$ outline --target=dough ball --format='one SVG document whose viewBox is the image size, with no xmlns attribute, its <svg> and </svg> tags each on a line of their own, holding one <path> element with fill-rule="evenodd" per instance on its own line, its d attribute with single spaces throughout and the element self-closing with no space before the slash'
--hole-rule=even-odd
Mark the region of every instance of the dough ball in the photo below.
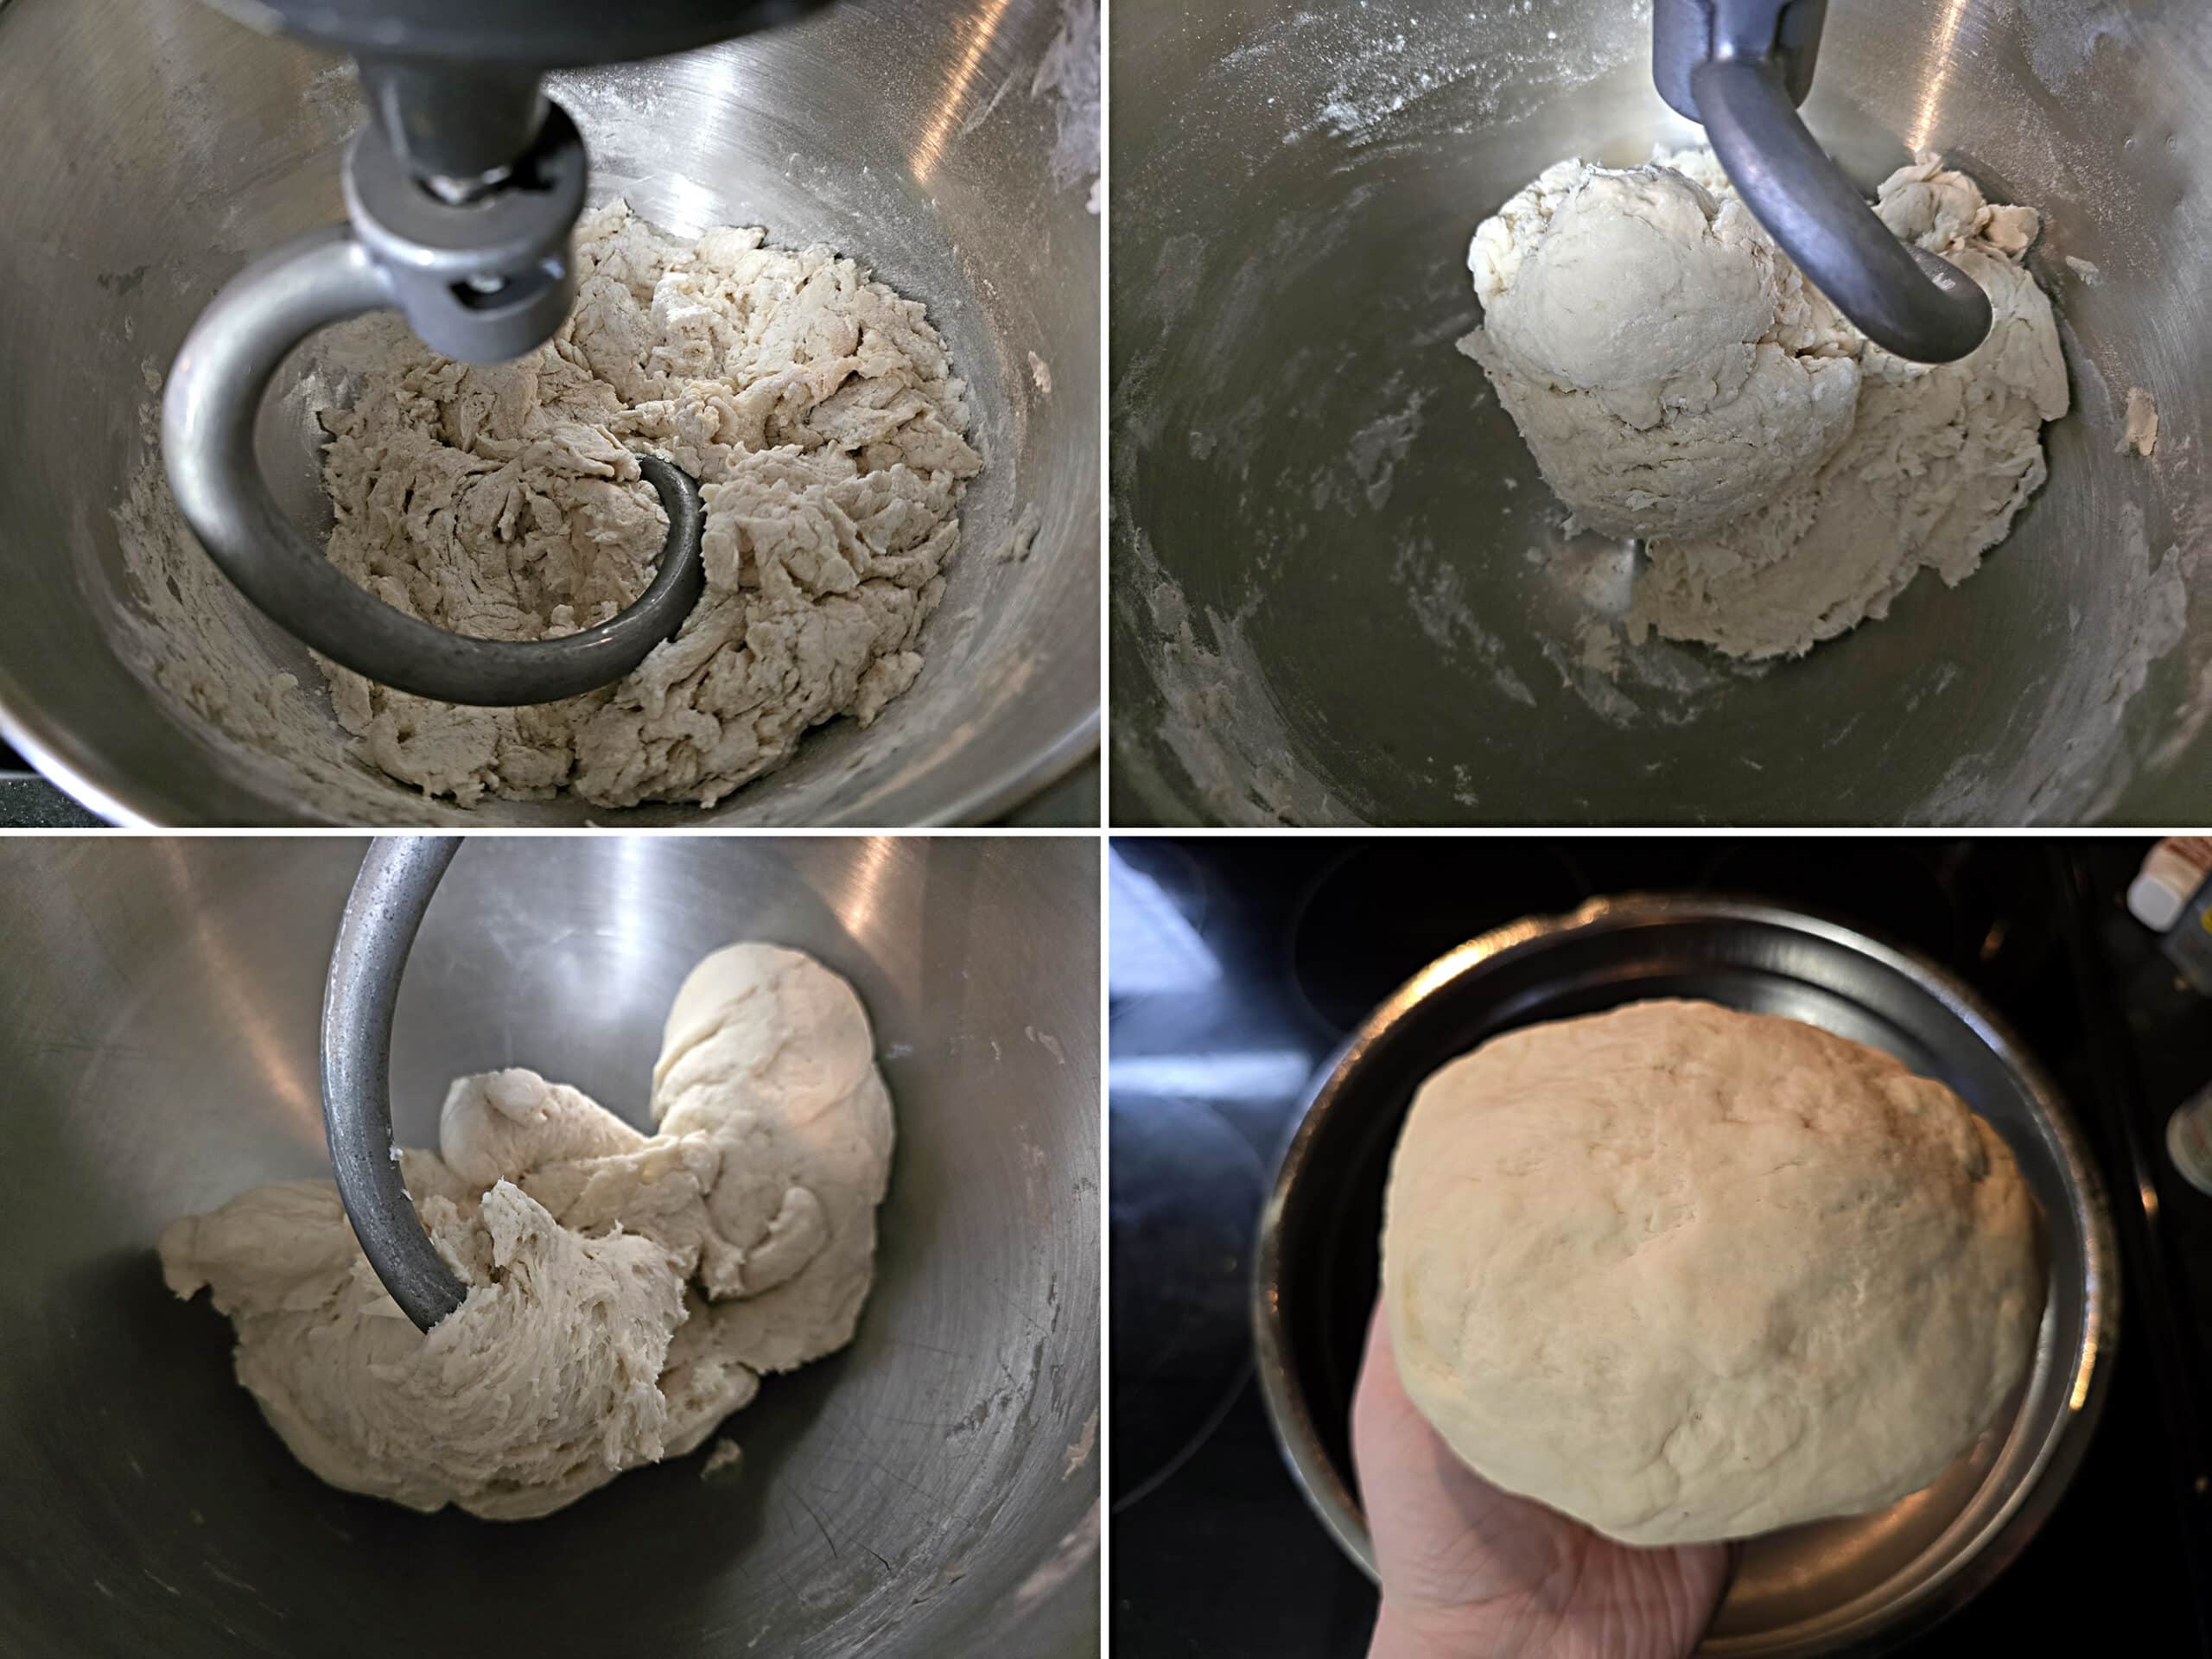
<svg viewBox="0 0 2212 1659">
<path fill-rule="evenodd" d="M 1647 425 L 1658 420 L 1660 396 L 1682 382 L 1678 396 L 1694 396 L 1705 382 L 1738 387 L 1746 377 L 1752 345 L 1769 330 L 1775 314 L 1774 261 L 1736 206 L 1725 216 L 1714 197 L 1680 173 L 1655 164 L 1619 172 L 1577 162 L 1548 170 L 1517 200 L 1535 209 L 1486 221 L 1476 232 L 1470 261 L 1492 340 L 1542 374 L 1564 384 L 1619 398 L 1623 417 Z"/>
<path fill-rule="evenodd" d="M 1955 1094 L 1879 1052 L 1787 1019 L 1668 1000 L 1509 1033 L 1442 1067 L 1421 1085 L 1392 1162 L 1383 1241 L 1383 1298 L 1408 1393 L 1457 1454 L 1492 1483 L 1547 1503 L 1624 1542 L 1650 1546 L 1743 1536 L 1820 1517 L 1878 1509 L 1930 1483 L 1986 1429 L 2025 1371 L 2044 1300 L 2032 1204 L 2009 1149 Z"/>
<path fill-rule="evenodd" d="M 1551 168 L 1477 230 L 1468 257 L 1485 321 L 1459 346 L 1484 368 L 1552 488 L 1585 526 L 1611 535 L 1641 537 L 1707 530 L 1768 502 L 1805 479 L 1840 447 L 1851 430 L 1860 382 L 1849 328 L 1770 243 L 1739 200 L 1721 198 L 1670 164 L 1615 171 L 1571 160 Z"/>
<path fill-rule="evenodd" d="M 449 1503 L 490 1520 L 550 1514 L 632 1467 L 690 1452 L 757 1394 L 761 1379 L 833 1351 L 850 1340 L 873 1278 L 876 1206 L 883 1198 L 896 1135 L 866 1012 L 850 984 L 801 951 L 746 943 L 709 955 L 685 978 L 668 1020 L 652 1088 L 656 1135 L 642 1134 L 579 1091 L 519 1068 L 457 1079 L 442 1109 L 439 1151 L 402 1150 L 403 1173 L 426 1230 L 467 1287 L 461 1306 L 424 1334 L 393 1303 L 359 1249 L 330 1180 L 300 1181 L 248 1190 L 212 1213 L 173 1221 L 157 1244 L 167 1284 L 183 1298 L 205 1287 L 238 1329 L 236 1373 L 299 1460 L 329 1484 L 430 1512 Z"/>
</svg>

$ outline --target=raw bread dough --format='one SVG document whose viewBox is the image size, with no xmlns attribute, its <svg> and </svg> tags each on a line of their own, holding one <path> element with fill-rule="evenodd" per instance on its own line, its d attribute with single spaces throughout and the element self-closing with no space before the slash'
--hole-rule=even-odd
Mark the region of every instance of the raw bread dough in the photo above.
<svg viewBox="0 0 2212 1659">
<path fill-rule="evenodd" d="M 1985 1430 L 2024 1372 L 2044 1299 L 2031 1199 L 2005 1143 L 1945 1086 L 1914 1076 L 1888 1055 L 1790 1020 L 1666 1000 L 1508 1033 L 1440 1069 L 1421 1085 L 1392 1160 L 1383 1240 L 1382 1297 L 1408 1393 L 1456 1452 L 1486 1478 L 1636 1545 L 1729 1538 L 1886 1504 L 1929 1484 Z"/>
<path fill-rule="evenodd" d="M 1459 343 L 1485 369 L 1553 489 L 1582 525 L 1618 537 L 1643 537 L 1707 531 L 1785 492 L 1832 455 L 1849 434 L 1860 379 L 1853 330 L 1771 244 L 1732 193 L 1720 197 L 1671 165 L 1614 171 L 1570 160 L 1548 169 L 1477 231 L 1469 256 L 1486 324 Z"/>
<path fill-rule="evenodd" d="M 489 1519 L 531 1518 L 563 1507 L 628 1468 L 690 1452 L 758 1390 L 760 1377 L 830 1353 L 849 1340 L 872 1278 L 875 1207 L 884 1194 L 894 1134 L 866 1013 L 849 983 L 799 951 L 742 944 L 707 957 L 683 982 L 667 1020 L 651 1096 L 657 1135 L 641 1135 L 577 1091 L 518 1069 L 458 1079 L 442 1105 L 439 1152 L 402 1151 L 399 1160 L 428 1233 L 469 1289 L 462 1306 L 425 1335 L 392 1302 L 355 1244 L 333 1183 L 309 1179 L 252 1189 L 209 1214 L 177 1219 L 158 1241 L 166 1282 L 182 1298 L 206 1286 L 237 1328 L 236 1372 L 296 1456 L 328 1483 L 429 1511 L 450 1503 Z"/>
<path fill-rule="evenodd" d="M 578 226 L 576 308 L 550 342 L 514 364 L 467 366 L 437 357 L 390 317 L 362 330 L 359 360 L 330 365 L 360 377 L 352 402 L 319 411 L 331 436 L 323 471 L 335 513 L 328 556 L 351 579 L 408 613 L 462 633 L 499 639 L 547 638 L 598 625 L 641 594 L 656 568 L 666 521 L 632 452 L 648 449 L 670 456 L 702 484 L 706 592 L 678 634 L 618 684 L 557 703 L 511 710 L 466 708 L 415 698 L 326 663 L 340 719 L 378 768 L 435 796 L 543 799 L 566 787 L 600 805 L 715 801 L 788 760 L 808 728 L 843 713 L 868 724 L 921 671 L 917 643 L 958 543 L 957 501 L 982 461 L 966 442 L 966 393 L 920 303 L 904 300 L 823 248 L 796 254 L 764 248 L 760 230 L 713 229 L 690 247 L 663 238 L 617 200 Z"/>
<path fill-rule="evenodd" d="M 2132 448 L 2139 457 L 2148 458 L 2155 454 L 2158 437 L 2159 415 L 2154 396 L 2144 388 L 2138 386 L 2129 388 L 2126 398 L 2123 435 L 2115 452 L 2124 454 Z"/>
<path fill-rule="evenodd" d="M 1750 658 L 1798 654 L 1886 609 L 1923 567 L 1954 586 L 1974 570 L 2046 475 L 2039 429 L 2069 408 L 2065 367 L 2049 302 L 2020 263 L 2039 226 L 2033 209 L 1988 204 L 1970 180 L 1926 152 L 1882 183 L 1875 208 L 1893 232 L 1953 260 L 1989 293 L 1995 317 L 1990 337 L 1967 358 L 1943 366 L 1907 363 L 1864 339 L 1803 278 L 1749 217 L 1709 150 L 1688 150 L 1624 173 L 1563 162 L 1478 230 L 1470 257 L 1487 325 L 1459 343 L 1483 365 L 1577 527 L 1652 539 L 1629 620 L 1633 639 L 1653 631 Z"/>
</svg>

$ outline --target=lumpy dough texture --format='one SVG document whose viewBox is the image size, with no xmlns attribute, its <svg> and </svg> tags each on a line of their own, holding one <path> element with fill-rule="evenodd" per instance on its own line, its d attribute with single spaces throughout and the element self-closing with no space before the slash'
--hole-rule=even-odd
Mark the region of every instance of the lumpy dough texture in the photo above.
<svg viewBox="0 0 2212 1659">
<path fill-rule="evenodd" d="M 1459 344 L 1483 366 L 1575 527 L 1648 540 L 1649 563 L 1630 613 L 1632 637 L 1656 632 L 1751 658 L 1797 654 L 1886 610 L 1922 568 L 1955 585 L 1972 574 L 2046 475 L 2039 429 L 2069 405 L 2065 368 L 2050 302 L 2020 263 L 2039 226 L 2033 209 L 1987 203 L 1972 181 L 1927 152 L 1881 184 L 1875 209 L 1893 233 L 1949 259 L 1982 286 L 1993 304 L 1992 334 L 1973 354 L 1947 365 L 1910 364 L 1865 340 L 1752 221 L 1710 151 L 1700 149 L 1621 172 L 1570 160 L 1548 169 L 1477 230 L 1468 259 L 1486 322 Z"/>
<path fill-rule="evenodd" d="M 663 238 L 618 201 L 585 219 L 575 239 L 580 290 L 572 315 L 549 344 L 509 365 L 467 366 L 437 357 L 392 321 L 368 332 L 354 397 L 320 413 L 330 436 L 323 473 L 335 514 L 327 555 L 349 578 L 407 613 L 461 633 L 504 639 L 545 639 L 597 626 L 641 594 L 657 566 L 666 521 L 634 452 L 664 454 L 702 484 L 706 592 L 676 637 L 614 685 L 554 704 L 499 710 L 418 699 L 325 663 L 340 720 L 378 768 L 435 796 L 543 799 L 566 789 L 603 806 L 669 800 L 708 805 L 788 760 L 808 728 L 842 714 L 868 723 L 919 674 L 918 639 L 958 543 L 957 502 L 982 461 L 966 441 L 966 394 L 924 311 L 823 248 L 796 253 L 765 248 L 760 230 L 715 229 L 689 246 Z"/>
<path fill-rule="evenodd" d="M 443 1102 L 438 1151 L 403 1151 L 404 1177 L 429 1236 L 467 1288 L 465 1302 L 426 1335 L 391 1300 L 356 1245 L 333 1183 L 309 1179 L 252 1189 L 210 1213 L 174 1221 L 158 1241 L 166 1282 L 183 1298 L 206 1286 L 237 1328 L 236 1374 L 296 1456 L 326 1482 L 428 1511 L 451 1503 L 488 1519 L 531 1518 L 561 1508 L 632 1466 L 690 1452 L 757 1392 L 760 1377 L 825 1355 L 849 1342 L 872 1279 L 876 1208 L 886 1188 L 894 1127 L 866 1014 L 849 984 L 798 951 L 742 944 L 707 957 L 683 982 L 667 1020 L 651 1098 L 657 1134 L 643 1135 L 575 1090 L 519 1069 L 458 1079 Z"/>
<path fill-rule="evenodd" d="M 1486 321 L 1462 346 L 1484 367 L 1554 491 L 1585 525 L 1617 537 L 1707 531 L 1779 494 L 1834 454 L 1849 432 L 1860 378 L 1849 327 L 1769 241 L 1739 201 L 1719 196 L 1672 166 L 1611 171 L 1571 161 L 1554 166 L 1478 230 L 1469 257 Z"/>
<path fill-rule="evenodd" d="M 1382 1295 L 1408 1393 L 1459 1458 L 1499 1487 L 1540 1500 L 1628 1544 L 1660 1545 L 1728 1538 L 1883 1506 L 1930 1483 L 1989 1426 L 2028 1364 L 2044 1300 L 2031 1200 L 2005 1141 L 1950 1091 L 1876 1051 L 1789 1020 L 1687 1001 L 1655 1001 L 1506 1033 L 1442 1067 L 1421 1086 L 1393 1160 L 1386 1203 Z"/>
</svg>

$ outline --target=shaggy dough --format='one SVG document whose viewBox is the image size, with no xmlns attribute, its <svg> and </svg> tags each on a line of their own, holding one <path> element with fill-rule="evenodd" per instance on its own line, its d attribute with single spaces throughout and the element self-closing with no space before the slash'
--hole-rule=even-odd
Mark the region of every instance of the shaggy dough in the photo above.
<svg viewBox="0 0 2212 1659">
<path fill-rule="evenodd" d="M 1636 1545 L 1738 1537 L 1826 1516 L 1875 1510 L 1930 1483 L 1986 1427 L 2024 1372 L 2044 1295 L 2030 1197 L 2005 1142 L 1945 1086 L 1913 1076 L 1891 1057 L 1796 1021 L 1688 1001 L 1655 1001 L 1506 1033 L 1443 1067 L 1421 1084 L 1392 1161 L 1383 1241 L 1382 1296 L 1407 1391 L 1456 1452 L 1485 1478 Z"/>
<path fill-rule="evenodd" d="M 296 1457 L 328 1483 L 430 1512 L 449 1503 L 493 1520 L 535 1517 L 561 1508 L 632 1466 L 689 1452 L 757 1392 L 760 1374 L 790 1370 L 848 1342 L 872 1279 L 875 1208 L 885 1191 L 894 1128 L 866 1013 L 849 983 L 798 951 L 740 944 L 706 957 L 685 980 L 667 1020 L 651 1098 L 658 1134 L 643 1135 L 577 1091 L 518 1069 L 458 1079 L 442 1105 L 439 1149 L 398 1154 L 427 1231 L 469 1290 L 463 1305 L 426 1335 L 393 1304 L 356 1246 L 333 1183 L 309 1179 L 252 1189 L 209 1214 L 177 1219 L 158 1241 L 166 1281 L 182 1298 L 206 1286 L 237 1328 L 236 1373 Z"/>
<path fill-rule="evenodd" d="M 1652 539 L 1629 620 L 1633 639 L 1653 631 L 1750 658 L 1798 654 L 1886 609 L 1923 567 L 1954 586 L 1974 570 L 2046 474 L 2039 429 L 2069 408 L 2064 364 L 2049 302 L 2020 263 L 2039 226 L 2033 209 L 1988 204 L 1971 181 L 1925 152 L 1881 185 L 1875 209 L 1894 233 L 1953 260 L 1991 296 L 1992 335 L 1964 360 L 1938 366 L 1908 363 L 1864 340 L 1751 221 L 1709 150 L 1691 150 L 1623 173 L 1566 162 L 1550 169 L 1478 231 L 1469 256 L 1487 325 L 1459 342 L 1485 369 L 1576 527 Z"/>
<path fill-rule="evenodd" d="M 340 720 L 378 768 L 435 796 L 543 799 L 565 788 L 603 806 L 678 800 L 709 804 L 787 760 L 808 728 L 842 714 L 868 724 L 921 671 L 917 643 L 958 543 L 957 502 L 982 460 L 966 442 L 966 394 L 924 311 L 822 248 L 797 254 L 764 248 L 760 230 L 714 229 L 690 247 L 661 238 L 619 201 L 586 218 L 575 234 L 578 302 L 553 340 L 516 363 L 469 366 L 436 357 L 389 317 L 361 331 L 353 400 L 319 412 L 331 436 L 323 470 L 336 517 L 327 554 L 350 579 L 410 614 L 463 633 L 500 639 L 549 638 L 598 625 L 643 592 L 657 564 L 666 521 L 632 452 L 664 453 L 702 484 L 706 592 L 678 633 L 616 685 L 551 705 L 505 710 L 457 707 L 399 693 L 325 663 Z"/>
</svg>

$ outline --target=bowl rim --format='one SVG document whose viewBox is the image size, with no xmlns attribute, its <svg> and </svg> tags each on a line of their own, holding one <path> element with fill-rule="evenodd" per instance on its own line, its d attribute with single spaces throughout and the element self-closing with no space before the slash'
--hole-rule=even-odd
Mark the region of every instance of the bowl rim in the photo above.
<svg viewBox="0 0 2212 1659">
<path fill-rule="evenodd" d="M 2120 1306 L 2118 1240 L 2101 1173 L 2061 1092 L 2005 1021 L 1962 980 L 1920 953 L 1815 914 L 1759 899 L 1716 894 L 1632 893 L 1592 898 L 1569 912 L 1530 915 L 1484 932 L 1427 964 L 1383 1000 L 1318 1071 L 1283 1147 L 1258 1224 L 1249 1301 L 1256 1372 L 1271 1429 L 1295 1487 L 1337 1545 L 1369 1580 L 1380 1584 L 1363 1514 L 1350 1481 L 1321 1446 L 1312 1408 L 1294 1377 L 1281 1306 L 1286 1201 L 1310 1164 L 1321 1120 L 1359 1084 L 1369 1051 L 1433 995 L 1501 963 L 1522 959 L 1569 939 L 1684 922 L 1741 922 L 1791 929 L 1859 953 L 1915 982 L 1964 1025 L 2022 1084 L 2056 1144 L 2074 1193 L 2086 1268 L 2078 1356 L 2067 1382 L 2068 1414 L 2029 1466 L 2026 1478 L 1975 1539 L 1931 1576 L 1912 1587 L 1872 1629 L 1847 1628 L 1837 1641 L 1699 1650 L 1763 1655 L 1885 1652 L 1933 1627 L 1980 1593 L 2017 1557 L 2065 1493 L 2099 1420 L 2116 1358 Z"/>
<path fill-rule="evenodd" d="M 1086 709 L 1048 744 L 999 768 L 995 774 L 909 823 L 890 824 L 875 818 L 846 818 L 835 806 L 819 817 L 819 827 L 859 830 L 985 826 L 1047 791 L 1100 753 L 1100 701 L 1094 689 Z M 52 736 L 34 702 L 19 708 L 9 699 L 4 677 L 0 677 L 0 739 L 17 751 L 35 772 L 79 804 L 121 828 L 194 828 L 199 821 L 168 814 L 166 800 L 130 776 L 111 778 L 63 752 L 61 743 Z M 468 825 L 431 826 L 395 821 L 373 825 L 289 810 L 276 804 L 265 824 L 328 829 L 437 827 L 467 831 Z M 788 833 L 779 825 L 724 824 L 703 819 L 695 824 L 669 827 L 714 833 Z M 485 832 L 527 833 L 531 827 L 486 824 Z"/>
</svg>

